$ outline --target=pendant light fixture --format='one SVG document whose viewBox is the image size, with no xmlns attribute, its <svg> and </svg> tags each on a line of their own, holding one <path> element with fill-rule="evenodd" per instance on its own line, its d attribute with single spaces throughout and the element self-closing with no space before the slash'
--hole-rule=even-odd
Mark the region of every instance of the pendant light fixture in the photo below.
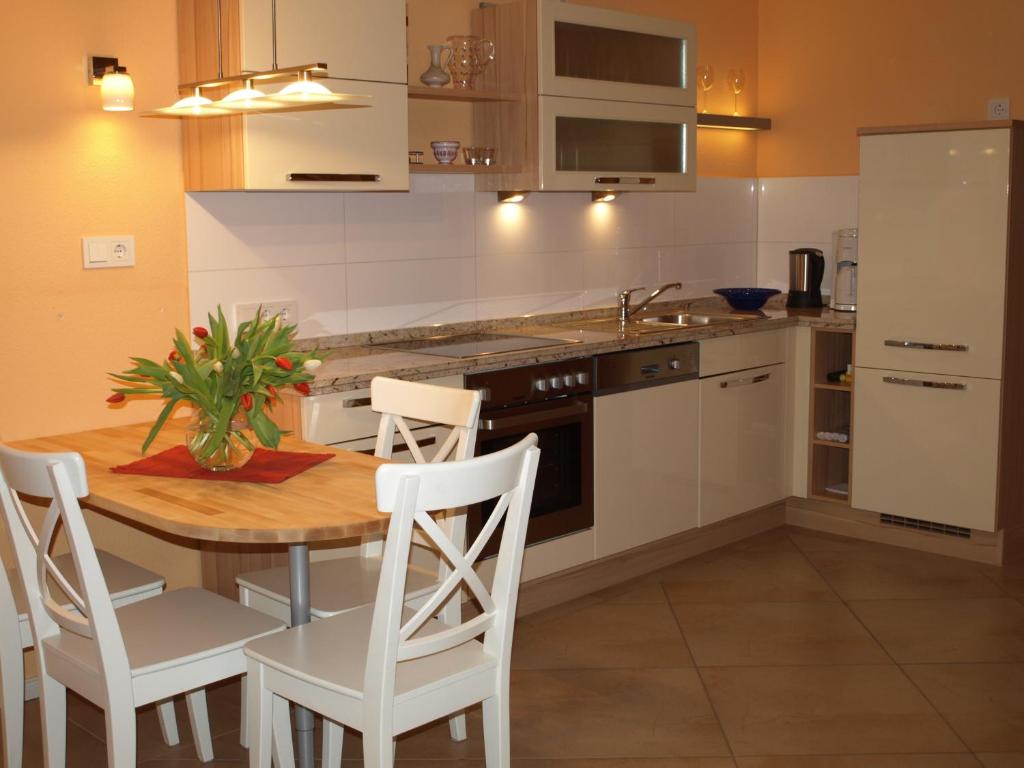
<svg viewBox="0 0 1024 768">
<path fill-rule="evenodd" d="M 190 90 L 192 95 L 180 99 L 171 106 L 143 113 L 142 117 L 185 118 L 214 117 L 235 114 L 256 114 L 268 112 L 287 112 L 320 109 L 336 109 L 369 107 L 370 95 L 337 93 L 314 81 L 312 77 L 328 77 L 328 72 L 326 63 L 316 63 L 284 68 L 278 68 L 277 50 L 276 0 L 271 0 L 272 40 L 272 70 L 254 71 L 227 77 L 223 76 L 223 53 L 221 19 L 221 0 L 217 0 L 216 27 L 218 74 L 216 79 L 178 85 L 179 91 Z M 242 85 L 217 102 L 202 95 L 202 89 L 227 86 L 234 83 Z M 257 82 L 273 82 L 286 79 L 294 81 L 277 93 L 269 95 L 256 87 Z"/>
</svg>

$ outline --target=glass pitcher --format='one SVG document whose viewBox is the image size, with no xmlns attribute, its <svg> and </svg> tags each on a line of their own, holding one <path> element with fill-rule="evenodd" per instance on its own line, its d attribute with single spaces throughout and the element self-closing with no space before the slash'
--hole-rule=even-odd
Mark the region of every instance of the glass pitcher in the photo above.
<svg viewBox="0 0 1024 768">
<path fill-rule="evenodd" d="M 453 87 L 460 88 L 473 88 L 475 79 L 495 57 L 495 47 L 493 42 L 476 36 L 466 35 L 462 36 L 449 36 L 446 40 L 451 49 L 447 65 L 452 77 Z"/>
</svg>

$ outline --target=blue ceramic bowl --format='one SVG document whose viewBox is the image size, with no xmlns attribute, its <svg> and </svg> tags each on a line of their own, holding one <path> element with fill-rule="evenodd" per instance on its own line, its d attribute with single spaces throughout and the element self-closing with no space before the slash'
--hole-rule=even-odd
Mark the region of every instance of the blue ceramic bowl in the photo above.
<svg viewBox="0 0 1024 768">
<path fill-rule="evenodd" d="M 755 311 L 760 309 L 770 297 L 780 293 L 778 289 L 760 288 L 724 288 L 713 290 L 717 294 L 723 296 L 732 308 L 742 311 Z"/>
</svg>

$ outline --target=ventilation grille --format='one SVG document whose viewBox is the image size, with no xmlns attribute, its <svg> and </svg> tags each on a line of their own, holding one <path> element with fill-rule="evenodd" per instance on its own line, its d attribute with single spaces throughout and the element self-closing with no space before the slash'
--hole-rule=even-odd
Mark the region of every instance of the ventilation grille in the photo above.
<svg viewBox="0 0 1024 768">
<path fill-rule="evenodd" d="M 971 536 L 972 529 L 895 515 L 886 514 L 882 513 L 879 517 L 881 524 L 926 531 L 968 540 Z"/>
</svg>

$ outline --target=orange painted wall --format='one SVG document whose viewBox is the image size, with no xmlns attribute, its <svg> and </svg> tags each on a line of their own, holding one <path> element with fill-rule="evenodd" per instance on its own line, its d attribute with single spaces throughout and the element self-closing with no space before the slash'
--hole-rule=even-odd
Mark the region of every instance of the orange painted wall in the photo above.
<svg viewBox="0 0 1024 768">
<path fill-rule="evenodd" d="M 86 85 L 84 60 L 88 53 L 118 56 L 135 78 L 137 108 L 152 108 L 175 96 L 177 77 L 175 0 L 104 0 L 94 3 L 73 0 L 21 4 L 0 33 L 3 49 L 9 61 L 40 62 L 6 78 L 3 118 L 0 122 L 0 168 L 4 168 L 0 199 L 3 242 L 0 252 L 0 344 L 0 439 L 8 440 L 148 420 L 156 415 L 156 403 L 134 403 L 116 410 L 104 404 L 111 385 L 106 373 L 127 367 L 129 355 L 162 356 L 175 328 L 187 322 L 187 270 L 179 125 L 171 121 L 140 119 L 137 113 L 105 113 L 100 110 L 99 89 Z M 158 563 L 173 583 L 194 583 L 198 578 L 198 554 L 191 548 L 175 546 L 107 520 L 96 522 L 92 530 L 98 542 L 115 542 L 117 550 L 141 562 Z M 83 270 L 81 237 L 89 235 L 135 235 L 137 265 L 134 269 Z"/>
<path fill-rule="evenodd" d="M 1020 42 L 1024 23 L 1024 2 L 1017 0 L 827 0 L 760 0 L 758 43 L 759 104 L 761 112 L 774 120 L 773 130 L 758 136 L 757 176 L 841 175 L 858 173 L 858 147 L 856 132 L 858 126 L 985 120 L 988 98 L 1010 96 L 1013 116 L 1024 117 L 1024 45 Z"/>
</svg>

